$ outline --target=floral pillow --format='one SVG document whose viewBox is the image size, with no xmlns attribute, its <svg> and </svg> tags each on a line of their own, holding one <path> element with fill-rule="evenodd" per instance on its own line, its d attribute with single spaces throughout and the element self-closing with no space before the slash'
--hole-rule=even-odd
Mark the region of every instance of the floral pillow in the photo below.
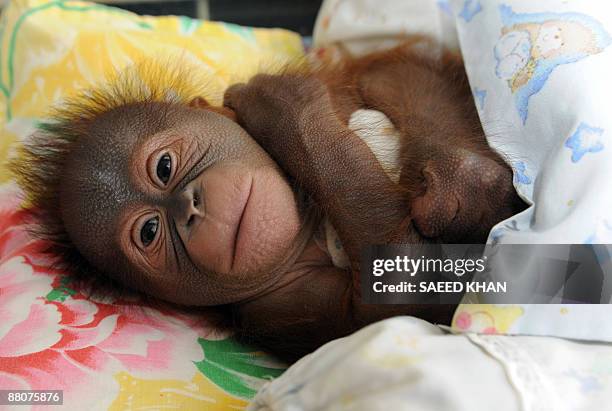
<svg viewBox="0 0 612 411">
<path fill-rule="evenodd" d="M 226 334 L 217 333 L 201 316 L 151 307 L 133 298 L 96 300 L 89 299 L 72 286 L 68 276 L 48 268 L 46 259 L 40 252 L 43 244 L 36 240 L 28 240 L 23 224 L 25 212 L 18 209 L 18 191 L 13 185 L 4 185 L 0 190 L 0 388 L 20 390 L 63 390 L 64 409 L 86 410 L 117 410 L 164 406 L 169 408 L 219 410 L 243 408 L 263 382 L 282 374 L 283 366 L 264 354 L 239 344 Z"/>
</svg>

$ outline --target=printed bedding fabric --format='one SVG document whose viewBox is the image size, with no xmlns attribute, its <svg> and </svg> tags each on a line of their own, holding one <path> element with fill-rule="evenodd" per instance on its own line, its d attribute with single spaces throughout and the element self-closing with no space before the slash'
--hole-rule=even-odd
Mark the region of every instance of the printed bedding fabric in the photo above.
<svg viewBox="0 0 612 411">
<path fill-rule="evenodd" d="M 393 45 L 408 35 L 425 34 L 462 53 L 474 98 L 489 144 L 504 156 L 513 169 L 515 189 L 532 207 L 493 227 L 488 240 L 491 248 L 503 244 L 599 244 L 596 257 L 609 274 L 612 265 L 612 191 L 612 118 L 608 104 L 612 80 L 612 4 L 597 0 L 571 2 L 559 0 L 429 0 L 410 2 L 399 0 L 325 0 L 314 30 L 314 45 L 319 48 L 318 55 L 331 58 L 344 53 L 359 54 Z M 514 304 L 510 305 L 480 304 L 488 300 L 473 292 L 467 296 L 454 315 L 453 331 L 490 334 L 539 335 L 612 342 L 611 305 Z M 524 257 L 510 261 L 514 280 L 528 270 L 535 259 Z M 602 287 L 605 295 L 609 279 Z"/>
<path fill-rule="evenodd" d="M 502 244 L 603 244 L 595 249 L 599 263 L 610 274 L 612 250 L 612 188 L 609 181 L 612 174 L 612 120 L 608 101 L 612 83 L 612 13 L 611 3 L 594 0 L 575 2 L 555 0 L 530 1 L 456 0 L 451 2 L 466 68 L 484 129 L 491 145 L 506 155 L 514 170 L 514 183 L 517 190 L 532 206 L 527 210 L 495 226 L 488 237 L 492 248 Z M 454 315 L 454 330 L 504 334 L 541 335 L 612 342 L 611 304 L 558 305 L 519 304 L 503 306 L 462 304 Z M 514 278 L 529 270 L 532 259 L 527 257 L 511 261 Z M 487 301 L 483 295 L 471 294 L 464 299 L 467 304 Z M 609 297 L 606 285 L 602 283 L 602 301 Z"/>
<path fill-rule="evenodd" d="M 368 326 L 345 338 L 332 341 L 294 364 L 281 376 L 263 386 L 248 407 L 248 411 L 313 411 L 317 410 L 352 411 L 576 411 L 597 411 L 610 410 L 610 398 L 612 394 L 612 344 L 582 342 L 554 337 L 464 334 L 450 335 L 434 325 L 413 317 L 395 317 Z"/>
<path fill-rule="evenodd" d="M 70 284 L 70 279 L 62 273 L 51 270 L 41 252 L 42 243 L 28 240 L 23 227 L 24 211 L 19 211 L 18 189 L 9 179 L 6 169 L 0 168 L 0 335 L 0 388 L 7 389 L 63 390 L 63 409 L 84 410 L 172 408 L 177 409 L 243 409 L 262 383 L 282 373 L 284 367 L 265 354 L 239 344 L 229 336 L 218 333 L 198 316 L 148 306 L 134 298 L 119 300 L 88 300 Z M 146 56 L 162 56 L 168 53 L 179 54 L 198 69 L 211 74 L 210 91 L 214 103 L 231 82 L 246 78 L 267 61 L 282 61 L 303 54 L 300 36 L 283 30 L 261 30 L 220 23 L 204 22 L 183 17 L 142 17 L 114 8 L 85 2 L 33 1 L 13 1 L 4 11 L 0 23 L 0 165 L 12 147 L 32 132 L 37 122 L 53 104 L 79 87 L 101 79 L 110 71 L 121 68 Z M 32 406 L 34 410 L 47 408 Z"/>
</svg>

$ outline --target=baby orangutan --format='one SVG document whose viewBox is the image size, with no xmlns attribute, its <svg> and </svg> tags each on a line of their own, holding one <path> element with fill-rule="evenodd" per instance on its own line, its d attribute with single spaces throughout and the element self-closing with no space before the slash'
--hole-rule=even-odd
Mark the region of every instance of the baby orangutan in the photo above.
<svg viewBox="0 0 612 411">
<path fill-rule="evenodd" d="M 200 96 L 169 100 L 164 92 L 136 90 L 124 84 L 95 90 L 68 104 L 26 144 L 16 170 L 31 199 L 39 233 L 52 244 L 49 250 L 72 272 L 105 277 L 152 296 L 185 306 L 226 306 L 238 334 L 286 359 L 295 359 L 330 340 L 345 335 L 369 323 L 398 314 L 414 315 L 433 322 L 449 323 L 454 307 L 443 305 L 368 305 L 361 302 L 358 283 L 360 250 L 368 244 L 441 242 L 483 243 L 491 227 L 525 207 L 514 191 L 511 170 L 487 144 L 460 59 L 450 53 L 434 61 L 403 46 L 314 71 L 255 76 L 246 84 L 233 85 L 226 91 L 224 107 L 212 107 Z M 400 173 L 397 181 L 390 178 L 368 146 L 347 126 L 352 113 L 359 109 L 374 109 L 386 114 L 400 135 Z M 338 268 L 314 237 L 323 215 L 336 229 L 351 266 Z"/>
</svg>

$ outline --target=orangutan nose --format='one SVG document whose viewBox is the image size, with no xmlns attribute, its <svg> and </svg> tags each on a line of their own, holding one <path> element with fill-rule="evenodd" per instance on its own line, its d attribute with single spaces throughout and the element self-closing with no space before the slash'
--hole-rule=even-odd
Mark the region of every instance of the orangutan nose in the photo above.
<svg viewBox="0 0 612 411">
<path fill-rule="evenodd" d="M 512 184 L 512 171 L 507 165 L 484 156 L 465 150 L 460 150 L 447 156 L 428 161 L 422 171 L 426 187 L 423 195 L 416 198 L 412 201 L 411 213 L 415 226 L 424 237 L 439 238 L 446 242 L 484 242 L 490 229 L 498 222 L 520 211 L 522 202 L 518 197 Z"/>
<path fill-rule="evenodd" d="M 196 180 L 188 185 L 179 193 L 178 193 L 173 205 L 173 217 L 178 228 L 189 228 L 199 219 L 203 217 L 204 213 L 201 188 L 199 186 L 199 182 Z"/>
</svg>

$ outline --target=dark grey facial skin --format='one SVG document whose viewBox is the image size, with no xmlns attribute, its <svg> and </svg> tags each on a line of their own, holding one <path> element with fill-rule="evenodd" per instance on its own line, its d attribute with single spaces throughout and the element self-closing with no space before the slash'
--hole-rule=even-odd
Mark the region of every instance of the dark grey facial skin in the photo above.
<svg viewBox="0 0 612 411">
<path fill-rule="evenodd" d="M 60 194 L 61 214 L 70 237 L 84 257 L 98 269 L 130 286 L 166 300 L 187 305 L 214 305 L 230 303 L 254 297 L 272 287 L 285 266 L 294 258 L 302 224 L 295 194 L 277 165 L 241 127 L 222 115 L 205 109 L 162 103 L 140 103 L 117 108 L 97 117 L 86 138 L 81 139 L 69 156 Z"/>
</svg>

